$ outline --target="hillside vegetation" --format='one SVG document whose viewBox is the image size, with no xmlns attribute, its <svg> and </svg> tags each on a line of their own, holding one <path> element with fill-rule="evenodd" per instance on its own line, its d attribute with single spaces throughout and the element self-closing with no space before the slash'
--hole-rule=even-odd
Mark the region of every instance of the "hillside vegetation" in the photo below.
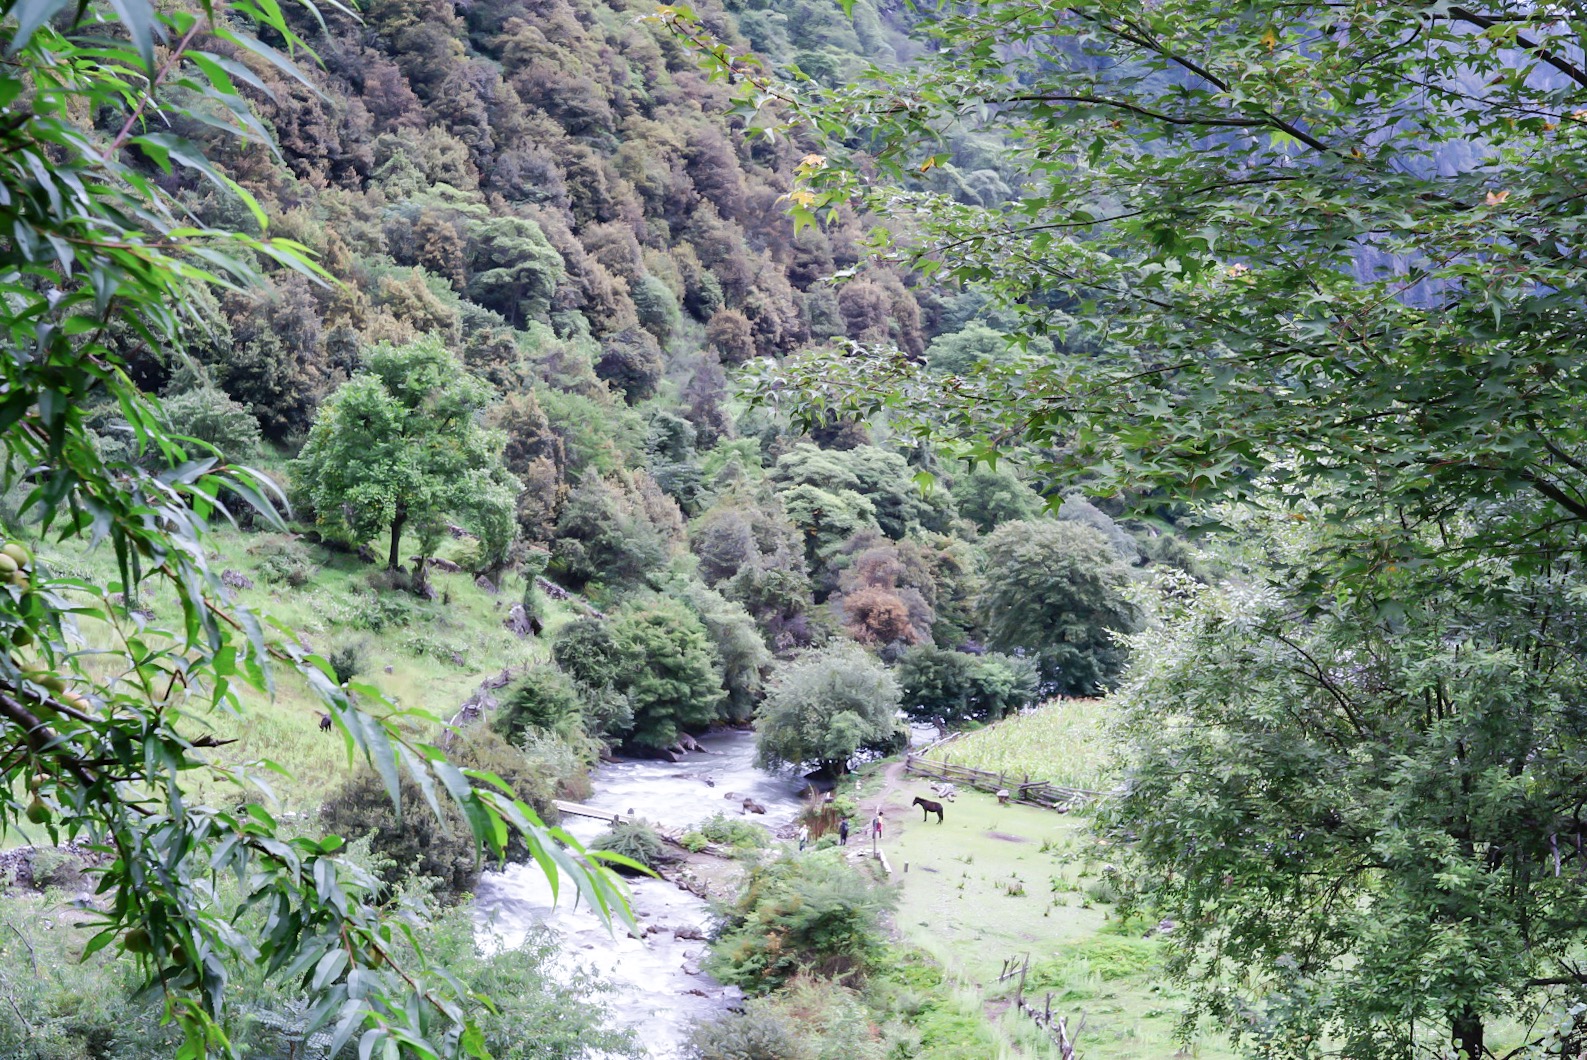
<svg viewBox="0 0 1587 1060">
<path fill-rule="evenodd" d="M 467 915 L 482 871 L 516 861 L 507 915 L 532 917 L 544 885 L 596 930 L 631 931 L 699 1001 L 666 1013 L 690 1060 L 1009 1060 L 1068 1051 L 1010 1001 L 1003 961 L 1032 950 L 1026 992 L 1092 1018 L 1082 1057 L 1244 1054 L 1270 1060 L 1522 1060 L 1587 1053 L 1587 719 L 1585 377 L 1587 59 L 1578 25 L 1554 5 L 990 0 L 928 9 L 890 0 L 467 0 L 306 1 L 0 0 L 0 1053 L 36 1060 L 585 1058 L 656 1053 L 660 1035 L 614 1031 L 598 983 L 538 930 L 513 952 L 490 951 Z M 805 787 L 803 812 L 736 758 L 720 793 L 708 766 L 628 763 L 603 776 L 668 777 L 713 812 L 676 837 L 629 819 L 585 846 L 556 824 L 610 757 L 682 762 L 703 732 L 752 728 L 755 767 Z M 939 807 L 896 757 L 925 728 L 964 733 L 930 753 L 998 775 L 1087 789 L 1060 815 L 968 793 Z M 637 945 L 604 973 L 623 990 L 657 991 Z M 659 920 L 715 893 L 712 931 Z"/>
</svg>

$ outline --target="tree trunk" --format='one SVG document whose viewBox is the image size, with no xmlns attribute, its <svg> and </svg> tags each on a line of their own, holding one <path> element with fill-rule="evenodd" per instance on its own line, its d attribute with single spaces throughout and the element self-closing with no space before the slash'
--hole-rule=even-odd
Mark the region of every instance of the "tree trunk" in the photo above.
<svg viewBox="0 0 1587 1060">
<path fill-rule="evenodd" d="M 399 505 L 392 523 L 391 530 L 390 548 L 388 560 L 388 570 L 395 571 L 400 570 L 400 541 L 407 515 L 404 505 Z"/>
<path fill-rule="evenodd" d="M 1484 1043 L 1484 1023 L 1474 1007 L 1467 1005 L 1458 1012 L 1452 1023 L 1452 1040 L 1458 1055 L 1464 1060 L 1481 1060 L 1488 1055 Z"/>
</svg>

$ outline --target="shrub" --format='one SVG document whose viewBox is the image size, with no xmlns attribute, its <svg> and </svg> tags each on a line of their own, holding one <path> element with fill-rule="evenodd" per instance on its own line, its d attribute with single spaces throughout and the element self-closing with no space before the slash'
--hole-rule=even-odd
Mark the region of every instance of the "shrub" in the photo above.
<svg viewBox="0 0 1587 1060">
<path fill-rule="evenodd" d="M 613 824 L 609 830 L 596 838 L 589 845 L 589 849 L 607 851 L 627 857 L 653 870 L 676 860 L 655 828 L 643 821 L 621 821 Z M 620 867 L 619 871 L 633 872 Z"/>
<path fill-rule="evenodd" d="M 697 1027 L 691 1036 L 690 1046 L 694 1060 L 804 1060 L 812 1055 L 806 1043 L 804 1029 L 768 1007 L 758 1006 L 752 1010 Z"/>
<path fill-rule="evenodd" d="M 514 742 L 529 729 L 546 732 L 567 733 L 581 724 L 582 704 L 576 687 L 571 679 L 559 669 L 543 666 L 530 669 L 524 677 L 507 691 L 492 721 L 492 727 L 503 736 Z"/>
<path fill-rule="evenodd" d="M 529 804 L 543 820 L 554 823 L 560 818 L 554 800 L 570 793 L 569 789 L 584 779 L 590 758 L 555 734 L 525 734 L 523 747 L 512 745 L 486 725 L 473 725 L 463 729 L 448 751 L 449 760 L 462 767 L 493 773 L 509 787 L 517 798 Z M 509 857 L 517 857 L 522 851 L 510 846 Z"/>
<path fill-rule="evenodd" d="M 325 799 L 319 815 L 326 831 L 353 841 L 368 835 L 371 849 L 381 863 L 375 872 L 393 888 L 413 876 L 435 879 L 437 897 L 445 901 L 457 901 L 472 888 L 478 867 L 472 832 L 451 800 L 440 800 L 445 826 L 428 807 L 418 785 L 404 773 L 399 789 L 404 813 L 396 813 L 384 783 L 372 769 L 362 769 Z"/>
<path fill-rule="evenodd" d="M 312 580 L 318 570 L 308 549 L 296 541 L 267 541 L 252 550 L 253 554 L 262 557 L 257 573 L 262 580 L 277 584 L 285 584 L 294 588 L 300 587 Z"/>
<path fill-rule="evenodd" d="M 702 1028 L 693 1041 L 696 1056 L 713 1060 L 761 1060 L 764 1056 L 781 1060 L 880 1060 L 884 1057 L 933 1056 L 900 1050 L 895 1043 L 891 1050 L 877 1026 L 878 1014 L 854 989 L 808 976 L 799 976 L 778 993 L 749 1001 L 742 1016 L 731 1017 L 707 1028 Z"/>
<path fill-rule="evenodd" d="M 246 408 L 215 387 L 203 387 L 168 396 L 160 404 L 168 426 L 173 434 L 195 439 L 214 447 L 225 460 L 232 462 L 251 460 L 260 446 L 261 433 L 258 419 Z M 195 458 L 207 455 L 201 450 L 194 449 L 188 455 Z"/>
<path fill-rule="evenodd" d="M 444 901 L 456 901 L 471 889 L 480 866 L 471 830 L 452 801 L 439 799 L 446 825 L 437 820 L 416 784 L 404 773 L 401 784 L 402 814 L 395 814 L 383 782 L 372 770 L 363 769 L 328 797 L 321 808 L 321 822 L 327 831 L 354 840 L 369 835 L 371 852 L 377 856 L 377 873 L 388 885 L 396 886 L 412 876 L 435 879 L 437 896 Z M 509 744 L 487 726 L 476 725 L 463 728 L 447 751 L 454 766 L 493 773 L 545 821 L 556 822 L 555 799 L 563 779 L 558 770 L 546 768 L 550 757 L 543 752 L 533 759 Z M 517 860 L 528 853 L 516 837 L 508 846 L 508 858 Z M 577 756 L 564 751 L 563 763 L 577 763 Z"/>
<path fill-rule="evenodd" d="M 557 814 L 549 799 L 553 797 L 582 802 L 591 792 L 588 772 L 596 759 L 597 747 L 591 739 L 578 733 L 566 736 L 530 730 L 523 735 L 519 743 L 529 774 L 548 783 L 545 809 L 537 800 L 535 805 L 543 817 L 555 821 Z"/>
<path fill-rule="evenodd" d="M 769 834 L 764 828 L 745 820 L 734 818 L 718 813 L 700 825 L 698 829 L 699 833 L 712 842 L 736 848 L 760 848 L 769 844 Z"/>
<path fill-rule="evenodd" d="M 726 910 L 722 934 L 713 947 L 711 970 L 721 981 L 737 985 L 749 993 L 765 993 L 803 972 L 838 981 L 862 979 L 886 952 L 881 917 L 896 902 L 892 889 L 874 885 L 835 853 L 818 852 L 800 857 L 787 857 L 753 867 L 738 900 Z"/>
<path fill-rule="evenodd" d="M 347 641 L 333 648 L 326 659 L 332 670 L 338 683 L 345 684 L 363 671 L 367 664 L 367 645 L 357 641 Z"/>
<path fill-rule="evenodd" d="M 361 594 L 356 602 L 349 623 L 355 628 L 378 634 L 390 628 L 398 628 L 410 625 L 421 612 L 415 601 L 405 593 L 390 592 L 384 593 L 377 590 Z"/>
<path fill-rule="evenodd" d="M 706 849 L 711 841 L 699 831 L 690 831 L 682 836 L 679 841 L 680 845 L 692 853 L 698 853 Z"/>
</svg>

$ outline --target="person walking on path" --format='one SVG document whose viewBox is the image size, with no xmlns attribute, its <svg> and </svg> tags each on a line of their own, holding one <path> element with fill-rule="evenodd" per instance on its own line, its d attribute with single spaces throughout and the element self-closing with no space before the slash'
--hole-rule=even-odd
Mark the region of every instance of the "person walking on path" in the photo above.
<svg viewBox="0 0 1587 1060">
<path fill-rule="evenodd" d="M 850 828 L 849 819 L 845 817 L 840 820 L 838 829 L 840 845 L 846 846 L 847 844 Z"/>
<path fill-rule="evenodd" d="M 877 854 L 881 837 L 882 838 L 884 826 L 883 819 L 883 812 L 879 807 L 871 823 L 871 831 L 873 842 L 873 857 Z"/>
<path fill-rule="evenodd" d="M 810 836 L 810 832 L 808 824 L 801 824 L 798 833 L 799 850 L 804 851 Z"/>
</svg>

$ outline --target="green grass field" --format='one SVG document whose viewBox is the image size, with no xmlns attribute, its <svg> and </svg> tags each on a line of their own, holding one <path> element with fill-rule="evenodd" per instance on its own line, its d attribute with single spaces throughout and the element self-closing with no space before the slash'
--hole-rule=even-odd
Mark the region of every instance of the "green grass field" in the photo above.
<svg viewBox="0 0 1587 1060">
<path fill-rule="evenodd" d="M 290 537 L 280 534 L 219 531 L 207 539 L 212 567 L 244 574 L 255 587 L 236 591 L 238 601 L 262 615 L 282 621 L 319 655 L 352 643 L 362 651 L 364 663 L 357 680 L 372 683 L 401 707 L 420 708 L 445 719 L 487 678 L 502 670 L 548 659 L 547 640 L 519 639 L 501 625 L 509 608 L 524 596 L 524 580 L 513 574 L 494 595 L 476 586 L 471 575 L 431 572 L 438 599 L 427 602 L 402 591 L 373 589 L 380 568 L 349 555 L 299 541 L 313 565 L 312 579 L 300 588 L 269 581 L 260 570 Z M 317 726 L 317 699 L 291 669 L 277 664 L 275 697 L 244 691 L 244 711 L 239 717 L 192 707 L 194 722 L 236 742 L 214 753 L 229 764 L 269 760 L 290 771 L 291 779 L 264 773 L 277 800 L 271 811 L 310 814 L 351 769 L 340 735 L 320 733 Z M 116 580 L 113 554 L 108 549 L 90 552 L 78 542 L 42 546 L 41 557 L 56 573 Z M 153 626 L 178 620 L 176 597 L 168 592 L 138 601 L 154 612 Z M 208 800 L 237 799 L 237 790 L 218 791 L 211 782 L 190 775 L 190 795 Z M 549 604 L 546 613 L 548 632 L 567 622 L 574 612 L 566 605 Z M 46 839 L 24 828 L 7 833 L 3 846 L 13 846 Z M 83 629 L 92 642 L 108 637 L 109 629 Z M 378 628 L 381 611 L 407 616 Z"/>
<path fill-rule="evenodd" d="M 1013 716 L 963 736 L 931 751 L 927 757 L 967 767 L 1008 774 L 1011 779 L 1044 780 L 1061 786 L 1097 790 L 1107 786 L 1107 749 L 1103 701 L 1083 699 L 1054 699 L 1034 712 Z"/>
<path fill-rule="evenodd" d="M 946 807 L 944 823 L 922 822 L 919 810 L 908 805 L 915 794 L 931 797 L 926 780 L 903 775 L 880 801 L 887 807 L 886 852 L 901 890 L 896 925 L 903 940 L 938 959 L 962 989 L 979 991 L 1002 1033 L 1022 1044 L 1026 1055 L 1045 1055 L 1030 1049 L 1033 1028 L 1027 1019 L 1010 1010 L 1014 983 L 995 983 L 1005 959 L 1030 957 L 1031 969 L 1025 995 L 1039 1005 L 1048 991 L 1072 1027 L 1085 1017 L 1077 1052 L 1088 1060 L 1153 1060 L 1180 1056 L 1219 1060 L 1235 1056 L 1221 1036 L 1209 1030 L 1186 1048 L 1173 1037 L 1186 997 L 1162 974 L 1163 944 L 1135 924 L 1126 931 L 1113 912 L 1103 866 L 1107 851 L 1091 842 L 1085 818 L 1016 805 L 1000 806 L 992 796 L 966 791 Z M 863 812 L 868 818 L 886 784 L 879 771 L 866 783 Z"/>
</svg>

